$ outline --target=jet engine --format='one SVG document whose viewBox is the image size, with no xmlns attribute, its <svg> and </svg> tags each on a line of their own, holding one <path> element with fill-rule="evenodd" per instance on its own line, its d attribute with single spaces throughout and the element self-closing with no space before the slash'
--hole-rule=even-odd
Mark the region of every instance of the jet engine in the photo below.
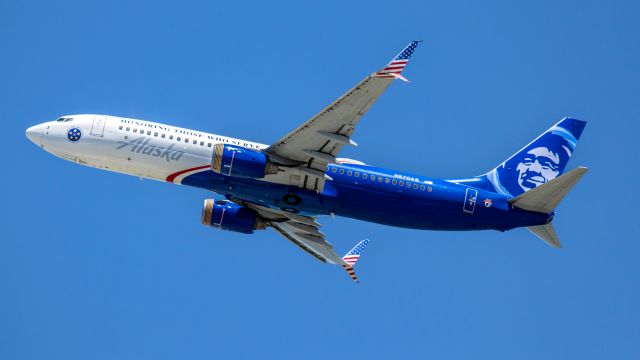
<svg viewBox="0 0 640 360">
<path fill-rule="evenodd" d="M 271 163 L 265 153 L 255 150 L 233 145 L 225 144 L 216 144 L 214 147 L 211 167 L 214 172 L 224 175 L 229 176 L 252 178 L 262 178 L 268 174 L 273 174 L 277 173 L 277 167 Z"/>
<path fill-rule="evenodd" d="M 266 228 L 266 224 L 260 216 L 253 210 L 226 200 L 214 201 L 211 199 L 205 199 L 200 222 L 204 225 L 218 228 L 224 230 L 250 234 L 255 230 L 261 230 Z"/>
</svg>

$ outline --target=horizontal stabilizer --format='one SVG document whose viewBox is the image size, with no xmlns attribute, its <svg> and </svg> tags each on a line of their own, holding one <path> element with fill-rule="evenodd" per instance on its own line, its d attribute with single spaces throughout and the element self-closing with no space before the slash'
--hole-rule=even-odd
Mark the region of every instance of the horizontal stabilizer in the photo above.
<svg viewBox="0 0 640 360">
<path fill-rule="evenodd" d="M 533 226 L 527 227 L 528 230 L 544 241 L 551 246 L 555 248 L 560 248 L 561 246 L 557 235 L 554 228 L 551 223 L 543 225 Z"/>
<path fill-rule="evenodd" d="M 586 167 L 579 167 L 563 175 L 509 200 L 512 205 L 525 210 L 549 214 L 555 209 L 560 202 L 573 187 L 588 170 Z M 536 235 L 540 236 L 536 231 Z"/>
</svg>

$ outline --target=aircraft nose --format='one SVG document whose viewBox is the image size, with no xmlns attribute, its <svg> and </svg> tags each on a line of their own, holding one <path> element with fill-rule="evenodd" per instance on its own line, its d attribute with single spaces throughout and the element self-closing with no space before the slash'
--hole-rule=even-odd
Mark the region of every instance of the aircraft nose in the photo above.
<svg viewBox="0 0 640 360">
<path fill-rule="evenodd" d="M 34 125 L 36 126 L 29 127 L 26 131 L 26 135 L 28 139 L 35 143 L 35 144 L 40 145 L 41 141 L 41 139 L 44 133 L 42 125 Z"/>
</svg>

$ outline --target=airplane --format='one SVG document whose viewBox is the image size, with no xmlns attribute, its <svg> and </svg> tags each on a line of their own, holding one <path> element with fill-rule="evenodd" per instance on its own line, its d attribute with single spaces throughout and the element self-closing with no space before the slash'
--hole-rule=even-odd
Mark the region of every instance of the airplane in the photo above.
<svg viewBox="0 0 640 360">
<path fill-rule="evenodd" d="M 563 173 L 587 122 L 567 117 L 561 120 L 506 160 L 485 174 L 459 179 L 438 179 L 402 171 L 372 166 L 357 160 L 337 157 L 344 146 L 357 146 L 352 136 L 362 117 L 394 80 L 408 81 L 402 73 L 420 41 L 412 41 L 382 69 L 372 73 L 332 103 L 286 135 L 269 145 L 144 120 L 96 114 L 68 115 L 28 128 L 25 135 L 39 147 L 60 158 L 91 167 L 213 191 L 217 198 L 204 200 L 201 223 L 217 229 L 249 234 L 270 227 L 319 261 L 342 266 L 354 281 L 358 280 L 352 267 L 369 241 L 365 239 L 343 257 L 338 256 L 320 229 L 319 217 L 325 215 L 340 216 L 403 228 L 437 230 L 490 230 L 506 231 L 523 226 L 553 247 L 561 247 L 552 223 L 557 205 L 588 170 L 582 167 Z"/>
</svg>

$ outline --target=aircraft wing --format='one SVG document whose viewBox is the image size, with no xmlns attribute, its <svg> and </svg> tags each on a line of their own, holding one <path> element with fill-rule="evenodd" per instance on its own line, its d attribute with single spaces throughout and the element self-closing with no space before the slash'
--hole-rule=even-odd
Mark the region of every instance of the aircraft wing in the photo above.
<svg viewBox="0 0 640 360">
<path fill-rule="evenodd" d="M 314 217 L 300 215 L 249 203 L 244 203 L 244 205 L 256 211 L 260 217 L 267 221 L 268 225 L 273 228 L 285 238 L 303 250 L 317 259 L 323 262 L 345 266 L 350 265 L 336 254 L 331 243 L 326 240 L 324 235 L 319 229 L 321 225 L 316 220 Z"/>
<path fill-rule="evenodd" d="M 265 151 L 273 160 L 287 166 L 284 170 L 274 175 L 268 175 L 264 180 L 296 186 L 320 192 L 324 186 L 326 168 L 328 163 L 334 163 L 337 155 L 345 144 L 356 145 L 351 137 L 360 119 L 387 88 L 395 78 L 407 81 L 401 74 L 403 70 L 420 41 L 413 41 L 402 50 L 397 56 L 382 69 L 368 76 L 354 87 L 314 116 L 269 147 Z"/>
</svg>

